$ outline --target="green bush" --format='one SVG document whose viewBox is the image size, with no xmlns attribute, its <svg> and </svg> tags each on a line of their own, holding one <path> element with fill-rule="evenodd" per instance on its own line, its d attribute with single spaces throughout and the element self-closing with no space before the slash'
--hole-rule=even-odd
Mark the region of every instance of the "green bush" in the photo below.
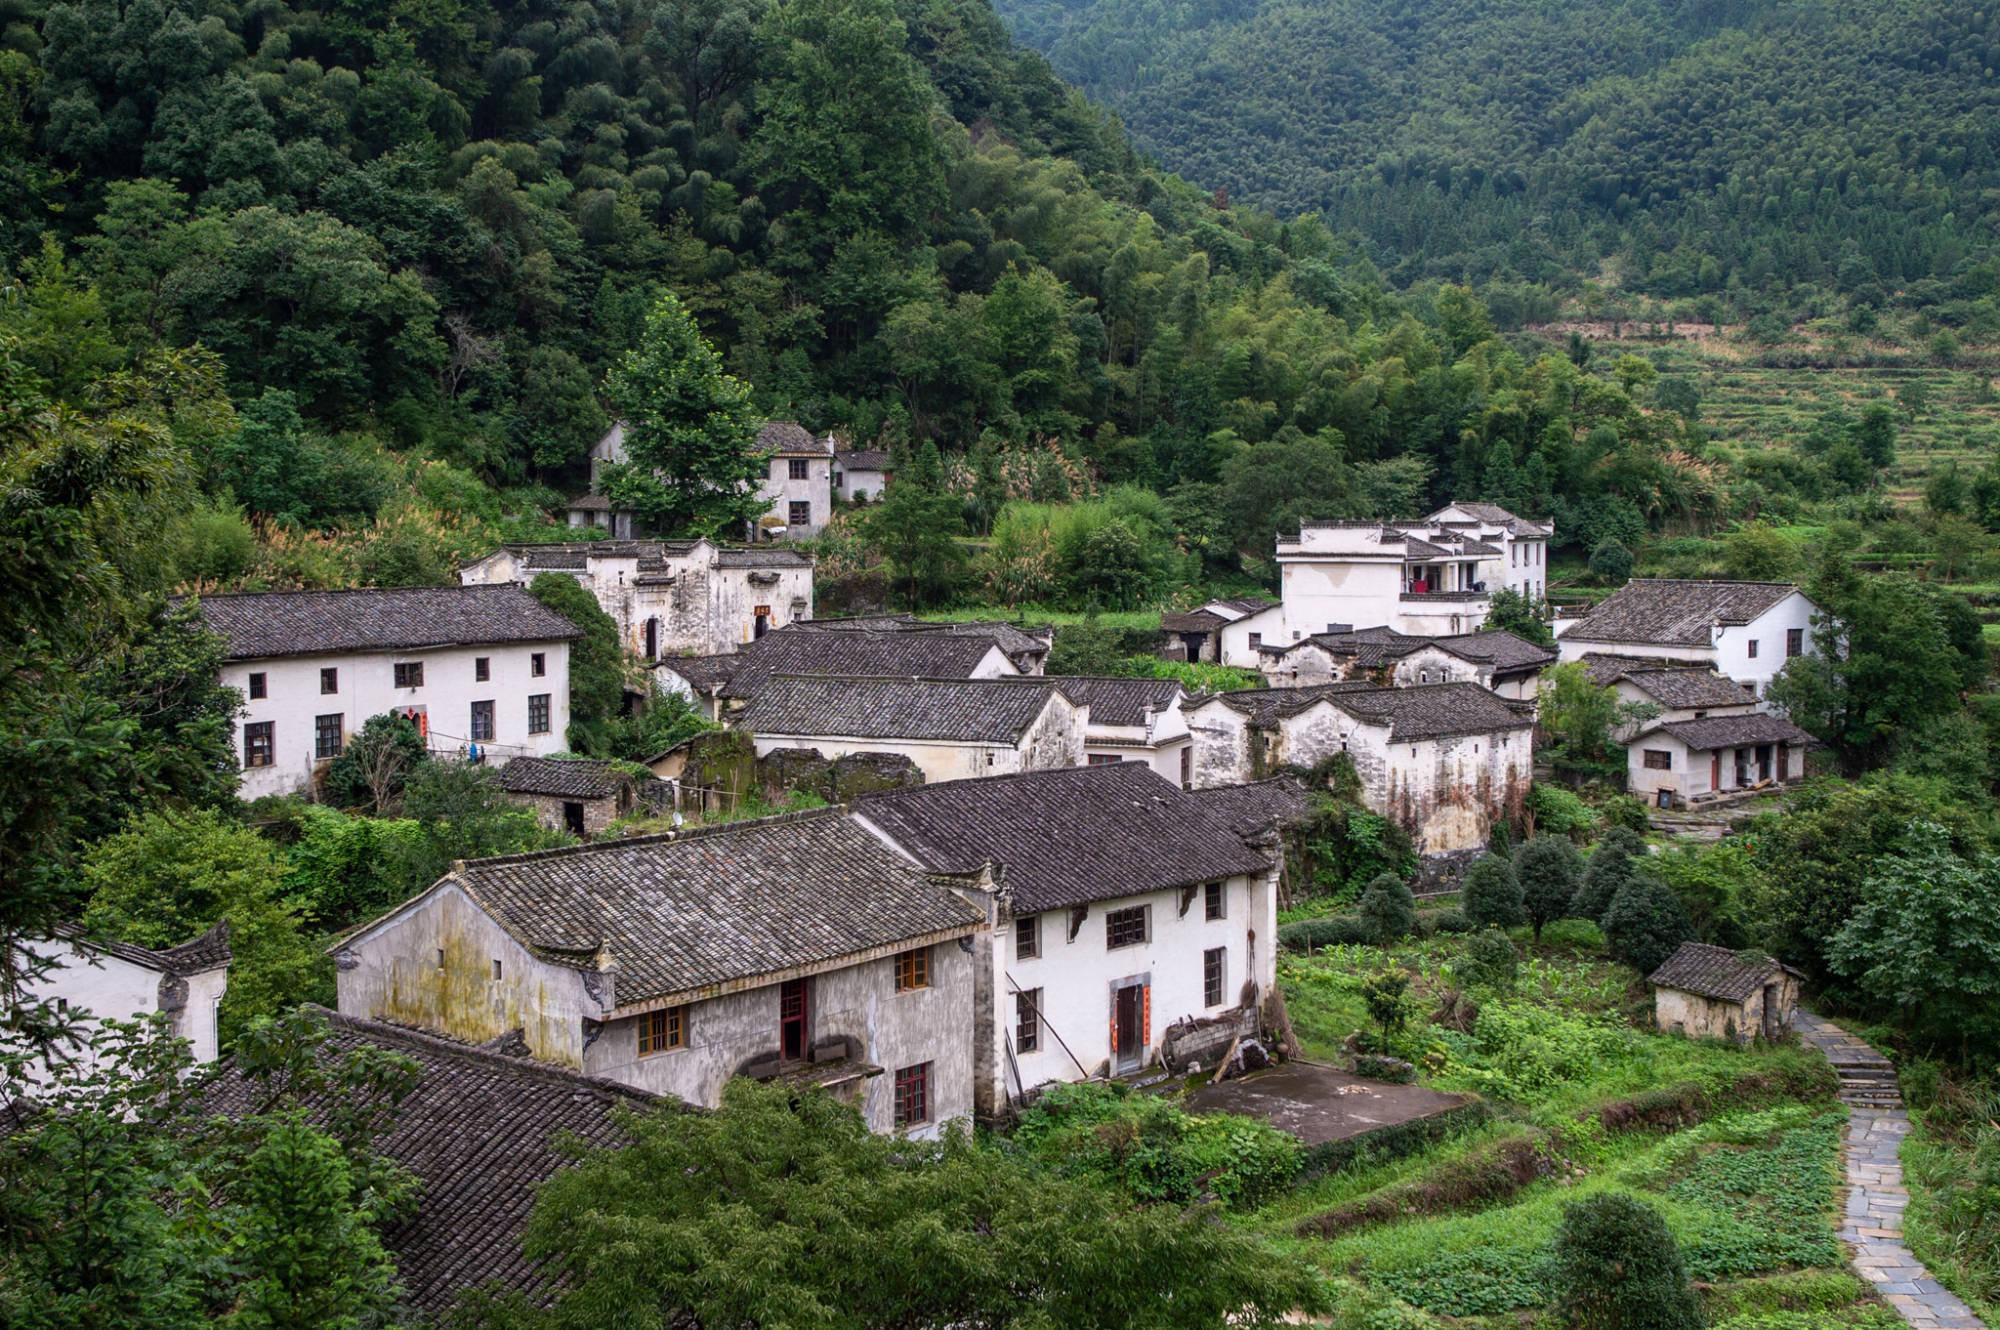
<svg viewBox="0 0 2000 1330">
<path fill-rule="evenodd" d="M 1608 826 L 1627 828 L 1642 834 L 1650 829 L 1650 815 L 1646 804 L 1636 797 L 1628 794 L 1617 794 L 1604 798 L 1599 805 L 1599 812 Z"/>
<path fill-rule="evenodd" d="M 1521 956 L 1512 941 L 1503 931 L 1490 927 L 1473 934 L 1458 967 L 1460 977 L 1466 984 L 1492 988 L 1509 988 L 1514 984 Z"/>
<path fill-rule="evenodd" d="M 1369 925 L 1357 915 L 1339 915 L 1326 918 L 1302 921 L 1281 926 L 1278 932 L 1279 945 L 1289 950 L 1311 952 L 1330 946 L 1370 944 L 1374 941 Z"/>
<path fill-rule="evenodd" d="M 1698 934 L 1676 895 L 1665 884 L 1650 876 L 1634 876 L 1620 886 L 1603 918 L 1603 931 L 1612 956 L 1635 966 L 1643 974 L 1650 974 L 1684 943 L 1695 939 Z"/>
<path fill-rule="evenodd" d="M 1583 862 L 1573 843 L 1563 836 L 1539 835 L 1522 843 L 1513 855 L 1514 872 L 1521 890 L 1523 909 L 1539 940 L 1542 929 L 1551 922 L 1567 915 L 1582 881 Z"/>
<path fill-rule="evenodd" d="M 1676 1242 L 1659 1209 L 1627 1193 L 1604 1192 L 1567 1207 L 1554 1244 L 1551 1274 L 1559 1316 L 1576 1330 L 1699 1330 L 1701 1319 Z"/>
<path fill-rule="evenodd" d="M 1534 816 L 1539 834 L 1566 836 L 1573 840 L 1588 836 L 1598 825 L 1598 815 L 1582 798 L 1572 791 L 1550 783 L 1536 783 L 1530 790 L 1527 803 Z"/>
<path fill-rule="evenodd" d="M 1189 1204 L 1210 1193 L 1231 1208 L 1249 1210 L 1292 1183 L 1303 1157 L 1297 1140 L 1259 1121 L 1227 1114 L 1192 1115 L 1167 1098 L 1133 1093 L 1121 1085 L 1070 1083 L 1051 1086 L 1022 1113 L 1012 1138 L 1025 1150 L 1069 1176 L 1092 1177 L 1117 1184 L 1142 1203 Z"/>
<path fill-rule="evenodd" d="M 1461 935 L 1474 931 L 1475 926 L 1461 909 L 1452 908 L 1431 912 L 1425 912 L 1420 917 L 1420 923 L 1427 934 L 1440 935 Z"/>
<path fill-rule="evenodd" d="M 1363 893 L 1358 906 L 1358 917 L 1370 931 L 1375 942 L 1385 946 L 1416 931 L 1418 922 L 1414 898 L 1407 884 L 1394 874 L 1384 873 L 1375 878 Z"/>
<path fill-rule="evenodd" d="M 1522 923 L 1525 919 L 1522 890 L 1509 860 L 1489 853 L 1474 863 L 1466 876 L 1461 896 L 1463 912 L 1475 925 L 1505 928 Z"/>
<path fill-rule="evenodd" d="M 1576 897 L 1572 902 L 1569 913 L 1570 917 L 1600 922 L 1617 891 L 1633 873 L 1633 858 L 1646 854 L 1643 840 L 1629 828 L 1613 827 L 1603 837 L 1592 852 Z"/>
<path fill-rule="evenodd" d="M 1588 920 L 1571 918 L 1554 921 L 1544 929 L 1541 941 L 1545 946 L 1576 951 L 1598 951 L 1604 947 L 1604 937 L 1598 925 Z"/>
</svg>

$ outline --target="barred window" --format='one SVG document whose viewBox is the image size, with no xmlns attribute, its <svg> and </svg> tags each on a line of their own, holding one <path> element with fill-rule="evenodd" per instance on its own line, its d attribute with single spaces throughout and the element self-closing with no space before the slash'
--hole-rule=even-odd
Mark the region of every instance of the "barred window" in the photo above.
<svg viewBox="0 0 2000 1330">
<path fill-rule="evenodd" d="M 1226 947 L 1204 950 L 1204 1004 L 1208 1007 L 1221 1006 L 1224 1002 L 1226 971 Z"/>
<path fill-rule="evenodd" d="M 1039 942 L 1040 926 L 1038 914 L 1015 919 L 1015 940 L 1017 960 L 1039 956 Z"/>
<path fill-rule="evenodd" d="M 1204 892 L 1205 898 L 1204 904 L 1205 918 L 1209 920 L 1224 919 L 1226 912 L 1226 898 L 1225 883 L 1217 881 L 1205 884 Z"/>
<path fill-rule="evenodd" d="M 1643 750 L 1643 764 L 1646 769 L 1657 770 L 1672 770 L 1671 753 L 1667 750 Z"/>
<path fill-rule="evenodd" d="M 491 699 L 471 703 L 469 738 L 476 742 L 491 742 L 494 738 L 494 703 Z"/>
<path fill-rule="evenodd" d="M 398 688 L 412 688 L 421 687 L 424 681 L 423 662 L 400 662 L 393 665 L 394 686 Z"/>
<path fill-rule="evenodd" d="M 320 691 L 323 695 L 338 694 L 338 669 L 334 667 L 325 667 L 320 670 Z"/>
<path fill-rule="evenodd" d="M 788 470 L 789 478 L 795 480 L 804 480 L 809 478 L 809 460 L 802 458 L 787 459 L 789 463 Z"/>
<path fill-rule="evenodd" d="M 1786 651 L 1787 657 L 1797 657 L 1803 653 L 1803 629 L 1787 629 L 1786 638 Z"/>
<path fill-rule="evenodd" d="M 638 1053 L 642 1056 L 685 1047 L 685 1006 L 674 1006 L 641 1014 L 638 1019 Z"/>
<path fill-rule="evenodd" d="M 490 657 L 479 657 L 474 660 L 475 672 L 475 681 L 483 682 L 490 680 Z"/>
<path fill-rule="evenodd" d="M 252 700 L 263 699 L 267 698 L 267 675 L 262 672 L 253 672 L 248 675 L 247 697 Z"/>
</svg>

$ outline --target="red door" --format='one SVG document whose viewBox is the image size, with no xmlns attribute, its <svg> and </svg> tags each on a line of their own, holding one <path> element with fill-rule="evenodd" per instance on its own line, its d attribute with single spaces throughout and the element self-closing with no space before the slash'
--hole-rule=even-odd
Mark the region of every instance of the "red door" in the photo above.
<svg viewBox="0 0 2000 1330">
<path fill-rule="evenodd" d="M 1712 755 L 1711 772 L 1711 790 L 1720 791 L 1721 770 L 1720 750 L 1716 750 Z"/>
<path fill-rule="evenodd" d="M 785 981 L 781 987 L 781 1056 L 788 1061 L 804 1058 L 809 1046 L 808 1026 L 809 1020 L 808 980 L 803 979 Z"/>
</svg>

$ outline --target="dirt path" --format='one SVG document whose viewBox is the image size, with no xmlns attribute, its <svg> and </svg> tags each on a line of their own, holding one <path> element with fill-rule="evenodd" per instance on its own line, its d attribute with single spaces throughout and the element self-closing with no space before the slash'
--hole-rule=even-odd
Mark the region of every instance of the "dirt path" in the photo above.
<svg viewBox="0 0 2000 1330">
<path fill-rule="evenodd" d="M 1851 1110 L 1843 1145 L 1848 1196 L 1840 1238 L 1852 1247 L 1855 1272 L 1869 1281 L 1909 1325 L 1927 1330 L 1986 1330 L 1983 1322 L 1961 1301 L 1938 1283 L 1902 1242 L 1903 1218 L 1908 1199 L 1898 1155 L 1899 1145 L 1912 1126 L 1901 1101 L 1892 1063 L 1875 1049 L 1824 1019 L 1800 1010 L 1794 1021 L 1800 1037 L 1824 1053 L 1840 1078 L 1840 1098 Z"/>
</svg>

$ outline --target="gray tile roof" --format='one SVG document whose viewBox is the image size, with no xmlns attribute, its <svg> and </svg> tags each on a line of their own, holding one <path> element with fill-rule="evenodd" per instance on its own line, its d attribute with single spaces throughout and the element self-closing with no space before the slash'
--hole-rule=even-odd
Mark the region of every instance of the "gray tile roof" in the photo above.
<svg viewBox="0 0 2000 1330">
<path fill-rule="evenodd" d="M 233 959 L 229 943 L 230 928 L 226 918 L 194 938 L 170 948 L 153 949 L 90 934 L 81 925 L 67 924 L 57 926 L 57 936 L 77 947 L 117 957 L 150 970 L 163 974 L 190 975 L 226 966 Z"/>
<path fill-rule="evenodd" d="M 616 792 L 620 779 L 612 772 L 610 761 L 597 759 L 564 759 L 521 756 L 511 759 L 498 772 L 498 784 L 508 792 L 574 799 L 596 799 L 612 797 Z"/>
<path fill-rule="evenodd" d="M 1263 597 L 1236 597 L 1210 602 L 1230 608 L 1245 616 L 1255 614 L 1278 606 L 1280 602 Z"/>
<path fill-rule="evenodd" d="M 391 1116 L 393 1125 L 376 1142 L 378 1150 L 415 1173 L 422 1183 L 414 1213 L 384 1233 L 410 1305 L 431 1317 L 442 1317 L 461 1293 L 492 1281 L 509 1290 L 537 1293 L 543 1286 L 543 1273 L 522 1253 L 521 1240 L 534 1203 L 536 1186 L 573 1161 L 556 1145 L 559 1137 L 573 1136 L 592 1146 L 614 1146 L 624 1139 L 612 1120 L 615 1108 L 675 1107 L 675 1103 L 626 1086 L 387 1024 L 310 1008 L 327 1023 L 333 1055 L 371 1046 L 410 1058 L 418 1065 L 417 1083 Z M 216 1111 L 235 1116 L 250 1111 L 252 1084 L 226 1064 L 206 1100 Z M 303 1107 L 318 1119 L 333 1106 L 308 1099 Z"/>
<path fill-rule="evenodd" d="M 676 996 L 698 997 L 722 984 L 832 965 L 849 957 L 972 932 L 982 915 L 833 809 L 713 827 L 470 862 L 441 881 L 455 882 L 510 934 L 551 962 L 589 968 L 601 947 L 618 963 L 614 992 L 620 1008 Z"/>
<path fill-rule="evenodd" d="M 993 638 L 1007 655 L 1045 656 L 1051 645 L 1054 630 L 1046 626 L 1030 631 L 1006 621 L 987 621 L 919 620 L 907 614 L 883 614 L 798 621 L 794 626 L 806 630 L 833 631 L 918 632 L 942 633 L 961 636 L 985 636 Z"/>
<path fill-rule="evenodd" d="M 1214 612 L 1204 608 L 1188 612 L 1163 614 L 1161 620 L 1162 632 L 1209 632 L 1231 621 Z"/>
<path fill-rule="evenodd" d="M 1744 1002 L 1759 992 L 1765 984 L 1782 972 L 1798 973 L 1767 955 L 1756 951 L 1737 951 L 1697 942 L 1683 944 L 1647 978 L 1651 984 L 1736 1003 Z"/>
<path fill-rule="evenodd" d="M 1184 705 L 1187 710 L 1217 701 L 1245 715 L 1256 725 L 1268 725 L 1280 719 L 1303 712 L 1320 701 L 1337 695 L 1359 691 L 1375 691 L 1375 686 L 1365 681 L 1346 681 L 1334 683 L 1291 688 L 1256 688 L 1218 693 L 1189 699 Z"/>
<path fill-rule="evenodd" d="M 633 559 L 648 567 L 664 567 L 668 560 L 684 558 L 693 551 L 699 542 L 695 540 L 617 539 L 613 540 L 536 543 L 530 542 L 508 543 L 503 549 L 521 559 L 525 567 L 538 570 L 580 571 L 587 568 L 591 559 Z"/>
<path fill-rule="evenodd" d="M 1389 725 L 1392 740 L 1401 741 L 1532 728 L 1533 703 L 1509 701 L 1476 684 L 1460 682 L 1343 692 L 1328 699 L 1333 705 L 1361 719 Z"/>
<path fill-rule="evenodd" d="M 767 455 L 790 456 L 798 455 L 831 456 L 834 450 L 831 438 L 816 436 L 794 421 L 771 421 L 763 424 L 756 435 L 755 450 Z"/>
<path fill-rule="evenodd" d="M 938 872 L 972 873 L 989 862 L 1002 866 L 1017 914 L 1027 914 L 1266 870 L 1269 861 L 1243 841 L 1228 810 L 1182 790 L 1140 763 L 1127 762 L 949 782 L 863 796 L 854 809 L 926 866 Z"/>
<path fill-rule="evenodd" d="M 835 453 L 835 461 L 848 471 L 875 471 L 888 472 L 893 470 L 893 456 L 888 450 L 868 450 L 864 449 Z"/>
<path fill-rule="evenodd" d="M 1717 748 L 1782 742 L 1796 746 L 1808 746 L 1816 743 L 1813 737 L 1785 718 L 1767 713 L 1751 713 L 1663 723 L 1650 728 L 1633 741 L 1642 741 L 1647 735 L 1664 731 L 1694 751 L 1707 751 Z"/>
<path fill-rule="evenodd" d="M 1273 823 L 1282 828 L 1297 824 L 1309 816 L 1312 810 L 1306 787 L 1292 776 L 1282 776 L 1252 783 L 1205 788 L 1191 791 L 1192 796 L 1225 815 L 1239 834 L 1248 836 Z"/>
<path fill-rule="evenodd" d="M 916 679 L 896 677 L 837 677 L 778 675 L 768 681 L 734 723 L 736 728 L 758 735 L 1013 744 L 1035 722 L 1058 691 L 1059 680 Z"/>
<path fill-rule="evenodd" d="M 517 583 L 469 586 L 219 594 L 198 597 L 204 621 L 225 641 L 225 659 L 244 660 L 339 652 L 398 650 L 565 640 L 582 635 L 567 618 L 545 606 Z"/>
<path fill-rule="evenodd" d="M 1707 670 L 1711 667 L 1664 657 L 1616 655 L 1602 652 L 1588 652 L 1579 657 L 1591 682 L 1601 687 L 1611 684 L 1634 672 L 1698 668 Z"/>
<path fill-rule="evenodd" d="M 1799 589 L 1791 583 L 1706 581 L 1670 579 L 1634 579 L 1560 634 L 1564 640 L 1649 644 L 1710 646 L 1713 624 L 1738 625 L 1750 622 Z"/>
<path fill-rule="evenodd" d="M 1676 668 L 1672 669 L 1640 669 L 1625 671 L 1615 677 L 1631 684 L 1666 707 L 1677 709 L 1699 709 L 1755 705 L 1757 698 L 1752 691 L 1711 669 L 1701 668 Z"/>
<path fill-rule="evenodd" d="M 1184 686 L 1177 680 L 1115 676 L 1052 675 L 1048 676 L 1017 676 L 1004 682 L 1022 685 L 1053 682 L 1076 705 L 1089 707 L 1089 723 L 1093 726 L 1139 727 L 1145 724 L 1147 710 L 1157 713 L 1171 709 L 1185 694 Z"/>
<path fill-rule="evenodd" d="M 1491 664 L 1496 671 L 1501 673 L 1539 668 L 1556 661 L 1558 653 L 1551 649 L 1543 648 L 1507 630 L 1495 629 L 1432 639 L 1439 646 L 1461 656 Z"/>
<path fill-rule="evenodd" d="M 737 653 L 742 659 L 721 691 L 724 698 L 754 698 L 774 675 L 879 676 L 942 678 L 969 678 L 998 644 L 989 636 L 895 631 L 822 631 L 802 622 L 771 631 Z"/>
<path fill-rule="evenodd" d="M 1496 504 L 1454 501 L 1451 505 L 1469 514 L 1482 524 L 1498 527 L 1519 535 L 1548 535 L 1553 533 L 1553 522 L 1523 518 Z M 1435 522 L 1446 509 L 1440 509 L 1430 517 Z"/>
<path fill-rule="evenodd" d="M 718 550 L 718 566 L 725 568 L 749 567 L 754 568 L 809 568 L 813 566 L 813 556 L 806 551 L 790 546 L 775 544 L 764 544 L 750 547 L 724 547 Z"/>
<path fill-rule="evenodd" d="M 699 693 L 710 694 L 727 683 L 744 659 L 741 652 L 718 653 L 720 654 L 662 657 L 656 661 L 654 669 L 671 671 L 687 681 Z"/>
</svg>

